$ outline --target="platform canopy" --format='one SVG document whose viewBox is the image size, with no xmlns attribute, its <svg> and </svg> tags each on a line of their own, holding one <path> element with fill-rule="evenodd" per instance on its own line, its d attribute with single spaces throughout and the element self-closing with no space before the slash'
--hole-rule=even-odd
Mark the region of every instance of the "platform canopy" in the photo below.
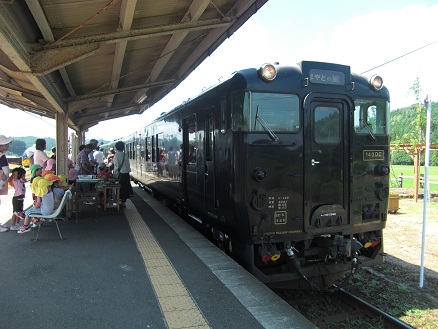
<svg viewBox="0 0 438 329">
<path fill-rule="evenodd" d="M 101 121 L 142 113 L 161 99 L 179 84 L 208 56 L 269 0 L 75 0 L 0 0 L 0 103 L 12 108 L 17 108 L 55 119 L 61 113 L 69 127 L 81 133 Z"/>
</svg>

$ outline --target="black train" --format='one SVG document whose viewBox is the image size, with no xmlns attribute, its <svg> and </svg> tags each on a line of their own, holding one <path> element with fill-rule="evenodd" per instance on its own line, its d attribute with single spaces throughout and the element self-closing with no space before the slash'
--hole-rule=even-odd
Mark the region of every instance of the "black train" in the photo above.
<svg viewBox="0 0 438 329">
<path fill-rule="evenodd" d="M 359 263 L 370 265 L 383 262 L 383 246 L 382 233 L 387 216 L 389 188 L 389 93 L 379 75 L 369 78 L 351 73 L 349 66 L 326 63 L 304 61 L 296 65 L 285 66 L 266 64 L 258 69 L 252 68 L 235 72 L 233 76 L 160 117 L 125 140 L 130 158 L 133 180 L 172 202 L 193 219 L 205 225 L 237 261 L 261 281 L 272 287 L 287 286 L 294 288 L 323 287 L 355 271 Z"/>
</svg>

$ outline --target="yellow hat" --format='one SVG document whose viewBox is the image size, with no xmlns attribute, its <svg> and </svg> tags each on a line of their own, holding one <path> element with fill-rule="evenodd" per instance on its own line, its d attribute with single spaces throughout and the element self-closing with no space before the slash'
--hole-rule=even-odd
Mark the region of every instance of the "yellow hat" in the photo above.
<svg viewBox="0 0 438 329">
<path fill-rule="evenodd" d="M 42 177 L 36 177 L 33 181 L 31 185 L 31 190 L 35 195 L 40 197 L 48 193 L 47 187 L 52 185 L 52 182 Z"/>
<path fill-rule="evenodd" d="M 58 176 L 60 179 L 60 185 L 63 186 L 68 186 L 67 179 L 67 177 L 63 174 L 59 174 Z"/>
<path fill-rule="evenodd" d="M 44 178 L 53 183 L 53 182 L 61 180 L 60 179 L 60 177 L 53 174 L 48 174 L 50 175 L 46 175 Z"/>
</svg>

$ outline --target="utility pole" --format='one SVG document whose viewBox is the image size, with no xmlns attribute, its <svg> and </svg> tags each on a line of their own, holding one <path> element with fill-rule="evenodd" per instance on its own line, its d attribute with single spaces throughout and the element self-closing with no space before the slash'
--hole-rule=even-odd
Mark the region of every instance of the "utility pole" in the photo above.
<svg viewBox="0 0 438 329">
<path fill-rule="evenodd" d="M 431 94 L 429 93 L 425 101 L 425 105 L 427 106 L 427 116 L 426 133 L 425 168 L 424 194 L 423 218 L 422 231 L 422 240 L 421 255 L 420 278 L 419 287 L 423 289 L 424 283 L 424 265 L 425 245 L 427 212 L 427 208 L 429 188 L 429 171 L 430 141 L 431 113 L 432 105 Z"/>
</svg>

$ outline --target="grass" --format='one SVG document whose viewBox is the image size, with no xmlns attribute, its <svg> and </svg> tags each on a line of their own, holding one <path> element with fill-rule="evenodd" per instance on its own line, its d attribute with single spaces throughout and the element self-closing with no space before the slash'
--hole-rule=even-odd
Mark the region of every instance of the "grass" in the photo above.
<svg viewBox="0 0 438 329">
<path fill-rule="evenodd" d="M 396 273 L 387 273 L 392 275 L 392 280 L 386 280 L 381 277 L 377 277 L 363 270 L 359 271 L 360 275 L 356 275 L 352 280 L 346 289 L 353 292 L 358 295 L 363 299 L 380 308 L 389 314 L 413 326 L 420 328 L 436 329 L 437 313 L 436 304 L 425 297 L 424 294 L 407 282 L 405 276 L 412 274 L 407 274 L 401 269 L 386 263 L 376 268 L 381 270 L 386 267 L 391 268 Z M 354 328 L 351 322 L 344 328 Z M 382 326 L 377 328 L 384 328 Z"/>
<path fill-rule="evenodd" d="M 414 172 L 414 166 L 402 165 L 391 165 L 390 172 L 391 183 L 391 187 L 397 187 L 396 181 L 395 179 L 399 177 L 402 172 L 403 175 L 403 188 L 414 188 L 414 178 L 413 180 Z M 438 166 L 429 166 L 429 187 L 430 191 L 434 191 L 438 192 Z M 424 166 L 419 167 L 419 174 L 424 174 Z"/>
</svg>

